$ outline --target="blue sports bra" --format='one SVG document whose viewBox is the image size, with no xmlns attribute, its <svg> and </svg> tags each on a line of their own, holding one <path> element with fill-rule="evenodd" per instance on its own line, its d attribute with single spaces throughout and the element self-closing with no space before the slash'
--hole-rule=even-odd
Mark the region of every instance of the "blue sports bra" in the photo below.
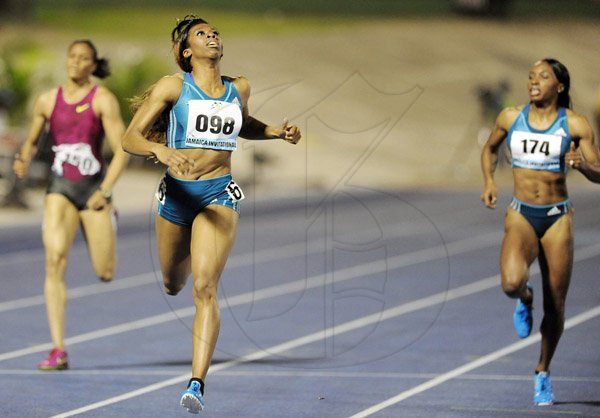
<svg viewBox="0 0 600 418">
<path fill-rule="evenodd" d="M 225 92 L 221 97 L 213 98 L 205 94 L 195 83 L 191 73 L 185 73 L 183 86 L 178 100 L 169 113 L 169 118 L 167 130 L 167 146 L 172 148 L 187 149 L 200 148 L 231 151 L 235 150 L 237 145 L 236 140 L 242 125 L 242 102 L 239 93 L 231 81 L 224 79 Z"/>
<path fill-rule="evenodd" d="M 559 108 L 558 116 L 549 128 L 542 130 L 537 130 L 529 125 L 528 118 L 530 103 L 524 107 L 511 127 L 508 134 L 508 142 L 512 155 L 512 167 L 561 172 L 565 171 L 564 155 L 569 149 L 572 138 L 569 133 L 566 111 L 564 107 Z"/>
</svg>

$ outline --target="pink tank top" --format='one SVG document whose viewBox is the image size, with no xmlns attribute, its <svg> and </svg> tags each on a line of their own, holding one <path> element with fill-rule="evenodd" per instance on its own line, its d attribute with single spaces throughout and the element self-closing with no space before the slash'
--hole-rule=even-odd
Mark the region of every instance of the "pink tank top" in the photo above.
<svg viewBox="0 0 600 418">
<path fill-rule="evenodd" d="M 52 166 L 52 171 L 57 175 L 72 181 L 78 181 L 84 178 L 94 176 L 103 170 L 105 163 L 102 156 L 102 148 L 104 133 L 101 121 L 92 108 L 92 102 L 98 86 L 94 85 L 90 91 L 80 102 L 73 104 L 65 103 L 62 87 L 59 87 L 55 105 L 49 120 L 49 131 L 53 139 L 54 160 Z"/>
</svg>

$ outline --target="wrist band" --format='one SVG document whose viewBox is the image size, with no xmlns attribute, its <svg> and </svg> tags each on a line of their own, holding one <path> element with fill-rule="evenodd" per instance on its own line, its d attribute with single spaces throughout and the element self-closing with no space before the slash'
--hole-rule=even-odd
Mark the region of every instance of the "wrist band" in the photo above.
<svg viewBox="0 0 600 418">
<path fill-rule="evenodd" d="M 109 190 L 104 189 L 101 187 L 98 188 L 98 189 L 101 193 L 105 199 L 110 199 L 112 196 L 112 192 Z"/>
</svg>

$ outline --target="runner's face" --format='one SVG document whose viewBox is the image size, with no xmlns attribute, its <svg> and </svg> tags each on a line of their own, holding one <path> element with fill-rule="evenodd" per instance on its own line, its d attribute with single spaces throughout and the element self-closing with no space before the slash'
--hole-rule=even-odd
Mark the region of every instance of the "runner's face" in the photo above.
<svg viewBox="0 0 600 418">
<path fill-rule="evenodd" d="M 96 65 L 93 58 L 93 52 L 88 45 L 81 43 L 75 44 L 69 49 L 67 57 L 67 73 L 70 78 L 77 81 L 87 79 L 96 70 Z"/>
<path fill-rule="evenodd" d="M 223 49 L 219 32 L 213 27 L 208 24 L 200 23 L 190 28 L 187 39 L 188 47 L 184 51 L 184 57 L 188 58 L 191 55 L 198 57 L 221 58 Z"/>
<path fill-rule="evenodd" d="M 544 101 L 558 97 L 558 94 L 564 89 L 564 85 L 558 81 L 550 64 L 544 61 L 539 61 L 532 67 L 529 73 L 528 86 L 531 101 L 536 102 Z"/>
</svg>

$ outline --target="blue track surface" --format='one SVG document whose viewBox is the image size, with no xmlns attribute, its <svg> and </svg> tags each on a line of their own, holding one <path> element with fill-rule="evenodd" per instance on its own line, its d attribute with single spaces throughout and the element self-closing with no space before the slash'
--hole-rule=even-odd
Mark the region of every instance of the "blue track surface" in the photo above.
<svg viewBox="0 0 600 418">
<path fill-rule="evenodd" d="M 539 350 L 539 334 L 519 341 L 510 322 L 514 304 L 499 288 L 498 259 L 504 209 L 489 211 L 479 203 L 478 192 L 386 192 L 348 187 L 327 197 L 281 201 L 275 204 L 245 201 L 237 243 L 222 278 L 220 293 L 222 317 L 221 335 L 207 382 L 205 417 L 591 417 L 600 416 L 600 289 L 598 278 L 600 259 L 599 194 L 591 189 L 571 190 L 575 206 L 576 244 L 573 279 L 567 303 L 567 328 L 553 360 L 552 373 L 557 405 L 539 408 L 532 405 L 533 373 Z M 110 284 L 99 283 L 92 272 L 82 237 L 78 237 L 70 255 L 67 283 L 70 293 L 67 317 L 67 344 L 72 370 L 56 373 L 38 372 L 34 367 L 50 348 L 42 291 L 44 263 L 39 227 L 2 228 L 0 262 L 2 289 L 0 297 L 0 369 L 1 417 L 170 417 L 190 415 L 178 405 L 179 395 L 188 381 L 191 366 L 191 321 L 193 313 L 190 283 L 178 297 L 165 297 L 157 273 L 152 214 L 144 213 L 120 219 L 118 277 Z M 534 301 L 534 329 L 540 325 L 542 309 L 540 297 Z M 534 266 L 532 284 L 540 291 L 540 278 Z M 499 207 L 508 205 L 509 195 L 504 191 Z"/>
</svg>

